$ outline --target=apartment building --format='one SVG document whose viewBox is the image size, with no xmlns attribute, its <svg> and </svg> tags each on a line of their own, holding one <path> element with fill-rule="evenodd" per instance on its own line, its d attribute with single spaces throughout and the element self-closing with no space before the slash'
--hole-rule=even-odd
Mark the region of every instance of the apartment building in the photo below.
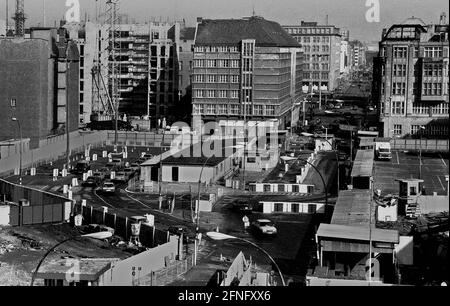
<svg viewBox="0 0 450 306">
<path fill-rule="evenodd" d="M 400 24 L 396 24 L 383 31 L 379 54 L 374 61 L 374 97 L 379 103 L 380 124 L 384 137 L 413 137 L 448 138 L 449 76 L 449 43 L 448 39 L 449 27 L 444 13 L 438 24 L 427 25 L 421 20 L 417 18 L 411 18 Z"/>
<path fill-rule="evenodd" d="M 205 122 L 212 121 L 217 122 L 222 126 L 230 126 L 238 122 L 261 121 L 266 122 L 272 120 L 275 126 L 284 129 L 296 123 L 299 117 L 299 108 L 296 103 L 300 102 L 301 92 L 302 63 L 302 53 L 299 45 L 278 23 L 266 20 L 261 17 L 254 16 L 249 18 L 239 19 L 207 20 L 199 19 L 197 29 L 194 51 L 194 63 L 192 77 L 194 130 L 198 128 L 201 120 Z"/>
<path fill-rule="evenodd" d="M 282 27 L 291 35 L 293 36 L 302 47 L 304 54 L 304 66 L 302 86 L 304 92 L 319 91 L 319 85 L 324 92 L 335 90 L 338 85 L 338 79 L 340 75 L 341 43 L 341 33 L 340 29 L 333 25 L 320 25 L 316 22 L 309 22 L 301 21 L 301 25 L 288 25 Z"/>
</svg>

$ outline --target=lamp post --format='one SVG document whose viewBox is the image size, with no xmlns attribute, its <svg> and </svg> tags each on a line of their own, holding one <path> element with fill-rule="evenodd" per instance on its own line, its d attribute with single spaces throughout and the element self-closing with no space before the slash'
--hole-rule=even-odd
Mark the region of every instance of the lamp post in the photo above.
<svg viewBox="0 0 450 306">
<path fill-rule="evenodd" d="M 14 117 L 13 119 L 12 117 L 12 121 L 17 122 L 19 131 L 20 142 L 19 157 L 19 184 L 22 185 L 22 166 L 23 142 L 22 131 L 21 127 L 20 120 Z"/>
<path fill-rule="evenodd" d="M 336 148 L 334 151 L 336 159 L 337 165 L 337 186 L 338 184 L 337 192 L 339 195 L 340 187 L 340 165 L 339 160 L 338 151 Z M 306 137 L 311 137 L 315 135 L 308 133 L 307 133 L 302 133 L 302 135 Z M 333 148 L 333 146 L 329 140 L 327 139 L 325 139 L 326 142 L 330 144 L 331 148 Z"/>
<path fill-rule="evenodd" d="M 158 196 L 159 210 L 163 209 L 162 208 L 162 173 L 163 169 L 162 166 L 163 160 L 162 156 L 164 152 L 163 151 L 163 147 L 165 139 L 165 129 L 164 127 L 163 132 L 162 141 L 160 147 L 160 164 L 158 176 L 159 184 L 159 189 L 158 193 L 159 197 Z M 158 127 L 159 129 L 159 124 Z"/>
<path fill-rule="evenodd" d="M 84 235 L 71 237 L 64 240 L 58 243 L 49 249 L 44 255 L 39 262 L 37 266 L 32 275 L 30 286 L 33 286 L 37 273 L 42 264 L 47 257 L 52 252 L 58 247 L 65 243 L 70 241 L 75 240 L 82 238 L 99 239 L 106 239 L 111 237 L 113 233 L 107 232 L 97 232 L 99 233 L 95 233 Z"/>
<path fill-rule="evenodd" d="M 217 241 L 226 240 L 239 240 L 247 243 L 253 246 L 265 254 L 270 260 L 273 264 L 277 270 L 281 279 L 283 286 L 286 286 L 286 284 L 282 273 L 281 270 L 276 262 L 270 254 L 265 250 L 256 244 L 248 240 L 241 238 L 221 233 L 215 232 L 209 232 L 205 234 L 212 239 Z"/>
</svg>

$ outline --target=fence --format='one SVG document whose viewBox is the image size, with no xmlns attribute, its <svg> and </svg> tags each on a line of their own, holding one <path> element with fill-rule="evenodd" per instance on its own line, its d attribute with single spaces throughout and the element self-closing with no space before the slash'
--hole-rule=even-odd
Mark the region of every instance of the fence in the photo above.
<svg viewBox="0 0 450 306">
<path fill-rule="evenodd" d="M 72 209 L 72 201 L 67 198 L 31 188 L 14 184 L 0 179 L 0 200 L 5 202 L 9 207 L 9 225 L 13 226 L 52 223 L 57 223 L 69 220 Z M 22 204 L 18 202 L 25 202 L 25 205 Z"/>
<path fill-rule="evenodd" d="M 77 203 L 74 207 L 74 214 L 82 214 L 83 218 L 83 224 L 98 224 L 105 225 L 114 229 L 115 231 L 115 235 L 122 237 L 126 241 L 128 241 L 131 235 L 131 222 L 129 218 L 120 216 L 114 213 L 110 213 L 103 209 L 97 209 L 92 206 L 83 206 Z M 143 246 L 150 248 L 167 243 L 169 240 L 169 236 L 168 232 L 156 229 L 154 226 L 152 227 L 145 224 L 142 224 L 140 232 L 139 239 Z"/>
<path fill-rule="evenodd" d="M 164 286 L 175 281 L 178 277 L 182 275 L 188 271 L 193 267 L 193 256 L 189 256 L 184 259 L 180 261 L 176 261 L 175 263 L 171 264 L 167 267 L 156 271 L 153 271 L 149 274 L 141 278 L 134 281 L 133 286 Z"/>
<path fill-rule="evenodd" d="M 423 140 L 417 139 L 393 139 L 391 142 L 391 146 L 393 150 L 417 151 L 422 150 L 422 151 L 437 152 L 449 152 L 449 140 L 421 139 Z"/>
</svg>

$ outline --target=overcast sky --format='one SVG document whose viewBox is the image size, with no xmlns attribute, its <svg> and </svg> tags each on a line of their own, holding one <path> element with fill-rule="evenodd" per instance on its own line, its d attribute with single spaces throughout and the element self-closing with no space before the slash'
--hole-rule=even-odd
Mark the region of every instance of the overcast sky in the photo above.
<svg viewBox="0 0 450 306">
<path fill-rule="evenodd" d="M 276 21 L 283 25 L 290 24 L 298 24 L 301 20 L 325 23 L 327 14 L 329 18 L 329 24 L 333 24 L 341 28 L 350 30 L 350 37 L 366 41 L 376 41 L 380 39 L 382 29 L 394 23 L 399 23 L 412 16 L 420 17 L 426 22 L 438 22 L 440 13 L 444 11 L 448 14 L 449 8 L 448 0 L 380 0 L 381 11 L 379 23 L 368 23 L 365 18 L 367 9 L 365 0 L 120 0 L 121 13 L 126 14 L 138 21 L 144 21 L 154 18 L 186 19 L 188 24 L 194 25 L 197 16 L 208 18 L 239 18 L 252 15 L 254 6 L 256 14 L 270 20 Z M 46 14 L 47 26 L 53 25 L 56 20 L 62 19 L 66 12 L 65 0 L 46 0 Z M 25 10 L 28 17 L 27 26 L 34 26 L 43 21 L 43 0 L 25 0 Z M 86 12 L 92 21 L 95 16 L 95 0 L 80 0 L 83 19 Z M 0 0 L 0 19 L 5 19 L 5 0 Z M 11 13 L 13 12 L 15 0 L 9 0 Z M 101 3 L 105 3 L 105 0 L 97 0 Z"/>
</svg>

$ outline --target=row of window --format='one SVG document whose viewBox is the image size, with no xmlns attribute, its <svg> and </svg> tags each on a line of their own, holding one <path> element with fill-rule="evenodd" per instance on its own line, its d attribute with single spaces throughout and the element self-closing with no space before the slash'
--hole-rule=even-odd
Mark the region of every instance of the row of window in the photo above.
<svg viewBox="0 0 450 306">
<path fill-rule="evenodd" d="M 194 49 L 195 52 L 200 53 L 224 53 L 235 52 L 239 52 L 239 48 L 236 46 L 195 46 Z"/>
<path fill-rule="evenodd" d="M 239 97 L 239 90 L 194 90 L 193 95 L 194 98 L 225 98 L 238 99 Z"/>
<path fill-rule="evenodd" d="M 288 28 L 286 29 L 289 34 L 330 34 L 332 33 L 331 28 L 317 28 L 315 27 L 311 28 L 300 27 L 296 28 Z"/>
<path fill-rule="evenodd" d="M 422 91 L 422 95 L 429 96 L 441 96 L 442 94 L 442 83 L 423 83 Z"/>
<path fill-rule="evenodd" d="M 429 103 L 418 102 L 413 104 L 413 108 L 412 113 L 418 115 L 427 115 L 431 114 L 436 115 L 443 115 L 448 114 L 449 108 L 449 103 L 441 103 L 434 106 L 430 106 Z M 391 106 L 391 113 L 394 115 L 405 115 L 405 101 L 392 101 Z"/>
<path fill-rule="evenodd" d="M 211 75 L 201 74 L 197 74 L 193 76 L 193 82 L 196 83 L 239 83 L 239 76 L 237 75 Z"/>
<path fill-rule="evenodd" d="M 217 104 L 193 104 L 193 110 L 194 114 L 198 114 L 199 115 L 203 114 L 210 115 L 225 115 L 229 114 L 234 115 L 239 115 L 243 114 L 243 110 L 241 105 Z M 263 116 L 261 115 L 275 116 L 276 106 L 272 105 L 265 105 L 267 106 L 259 105 L 247 105 L 247 110 L 246 114 L 250 115 Z"/>
<path fill-rule="evenodd" d="M 322 45 L 324 46 L 315 45 L 311 46 L 307 45 L 306 46 L 302 46 L 305 53 L 316 52 L 324 52 L 328 53 L 330 52 L 330 48 L 329 45 Z"/>
<path fill-rule="evenodd" d="M 304 72 L 303 75 L 303 79 L 315 79 L 328 80 L 329 76 L 329 73 L 327 72 L 321 72 L 323 73 L 315 72 Z"/>
<path fill-rule="evenodd" d="M 443 66 L 440 64 L 425 64 L 423 70 L 423 76 L 430 77 L 436 76 L 437 77 L 442 77 L 443 75 Z"/>
<path fill-rule="evenodd" d="M 434 47 L 424 47 L 423 50 L 423 57 L 435 58 L 439 58 L 443 57 L 443 48 L 441 47 L 436 46 Z M 397 47 L 393 47 L 393 57 L 396 58 L 407 58 L 408 51 L 408 47 L 406 46 L 401 46 Z M 414 47 L 414 56 L 415 58 L 419 57 L 419 49 L 418 47 Z M 381 56 L 385 56 L 385 48 L 382 48 Z"/>
<path fill-rule="evenodd" d="M 320 63 L 307 64 L 309 63 L 305 64 L 304 64 L 303 68 L 305 69 L 303 70 L 322 70 L 329 71 L 329 64 L 325 63 L 319 64 Z"/>
<path fill-rule="evenodd" d="M 304 57 L 304 61 L 307 62 L 329 62 L 330 57 L 328 56 L 330 55 L 312 54 L 305 54 Z"/>
<path fill-rule="evenodd" d="M 240 61 L 238 60 L 206 60 L 198 59 L 194 61 L 194 68 L 240 68 Z"/>
<path fill-rule="evenodd" d="M 433 136 L 437 136 L 448 135 L 448 126 L 442 125 L 433 125 L 429 126 L 425 126 L 425 130 L 423 133 L 426 135 Z M 399 124 L 395 124 L 394 127 L 393 131 L 394 135 L 395 135 L 399 136 L 403 134 L 403 126 Z M 421 126 L 419 125 L 412 125 L 410 131 L 411 135 L 418 135 L 421 130 Z"/>
</svg>

